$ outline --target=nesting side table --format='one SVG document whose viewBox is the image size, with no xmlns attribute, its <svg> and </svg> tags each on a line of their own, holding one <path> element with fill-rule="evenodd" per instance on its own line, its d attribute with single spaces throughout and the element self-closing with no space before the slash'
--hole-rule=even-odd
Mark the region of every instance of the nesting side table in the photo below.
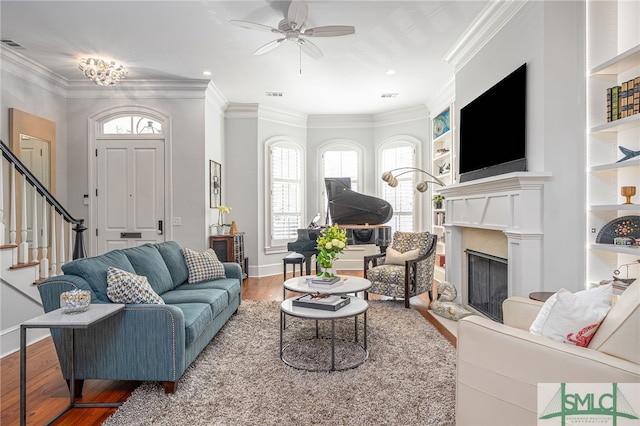
<svg viewBox="0 0 640 426">
<path fill-rule="evenodd" d="M 51 328 L 70 329 L 71 335 L 71 350 L 69 357 L 71 368 L 69 385 L 70 389 L 70 405 L 47 424 L 51 424 L 72 408 L 118 407 L 122 404 L 118 402 L 107 402 L 75 403 L 75 329 L 87 329 L 92 325 L 101 321 L 124 310 L 125 304 L 92 304 L 88 311 L 75 314 L 64 314 L 60 308 L 22 323 L 20 327 L 20 425 L 26 426 L 26 331 L 30 328 Z"/>
</svg>

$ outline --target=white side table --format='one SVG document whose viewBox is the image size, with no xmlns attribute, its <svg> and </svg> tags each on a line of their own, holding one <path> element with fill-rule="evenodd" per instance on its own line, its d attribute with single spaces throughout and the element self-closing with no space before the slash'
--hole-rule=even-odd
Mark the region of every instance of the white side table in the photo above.
<svg viewBox="0 0 640 426">
<path fill-rule="evenodd" d="M 311 308 L 297 307 L 292 304 L 294 298 L 284 300 L 281 304 L 280 311 L 280 359 L 286 364 L 297 369 L 309 371 L 340 371 L 355 368 L 362 364 L 368 359 L 369 353 L 367 345 L 367 315 L 368 305 L 367 301 L 356 297 L 352 297 L 350 303 L 337 311 L 333 311 Z M 331 320 L 331 353 L 330 368 L 326 369 L 320 369 L 308 368 L 302 365 L 296 364 L 287 359 L 286 355 L 286 351 L 289 345 L 284 343 L 284 322 L 287 315 L 304 319 L 316 320 L 316 334 L 315 339 L 319 339 L 317 321 L 322 320 Z M 340 368 L 336 368 L 335 355 L 335 342 L 337 338 L 335 331 L 335 319 L 354 317 L 355 319 L 354 339 L 353 344 L 357 346 L 363 355 L 353 364 Z M 364 325 L 363 329 L 364 337 L 363 344 L 360 345 L 358 337 L 358 324 L 357 317 L 362 314 L 364 318 Z"/>
<path fill-rule="evenodd" d="M 75 403 L 75 329 L 87 329 L 92 325 L 124 310 L 125 304 L 92 304 L 89 310 L 75 314 L 64 314 L 60 308 L 22 323 L 20 327 L 20 425 L 26 426 L 26 331 L 30 328 L 50 328 L 71 329 L 71 351 L 69 355 L 71 370 L 69 386 L 70 390 L 70 404 L 52 420 L 47 424 L 51 424 L 72 408 L 118 407 L 122 404 L 118 402 L 112 403 L 105 402 Z"/>
</svg>

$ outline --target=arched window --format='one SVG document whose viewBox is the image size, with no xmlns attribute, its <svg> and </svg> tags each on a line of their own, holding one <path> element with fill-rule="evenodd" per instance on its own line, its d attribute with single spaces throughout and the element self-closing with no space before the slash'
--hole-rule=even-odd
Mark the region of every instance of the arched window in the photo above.
<svg viewBox="0 0 640 426">
<path fill-rule="evenodd" d="M 102 134 L 107 135 L 125 135 L 148 134 L 162 134 L 163 132 L 162 123 L 150 117 L 134 115 L 119 116 L 102 124 Z"/>
<path fill-rule="evenodd" d="M 392 219 L 388 224 L 391 226 L 393 231 L 401 231 L 412 232 L 419 225 L 416 208 L 415 173 L 408 173 L 397 176 L 398 182 L 397 187 L 393 188 L 383 183 L 381 187 L 381 197 L 387 201 L 392 205 L 394 213 Z M 416 148 L 414 144 L 404 141 L 396 141 L 383 145 L 379 152 L 380 172 L 387 171 L 401 167 L 416 167 Z"/>
<path fill-rule="evenodd" d="M 287 242 L 297 240 L 297 230 L 303 226 L 304 208 L 304 180 L 303 171 L 304 153 L 302 147 L 295 142 L 279 140 L 268 144 L 268 156 L 267 179 L 269 183 L 267 206 L 269 206 L 269 220 L 267 241 L 271 242 L 269 247 L 278 247 L 285 246 Z"/>
<path fill-rule="evenodd" d="M 321 171 L 320 182 L 322 186 L 322 197 L 321 201 L 322 211 L 322 222 L 326 216 L 327 202 L 326 192 L 324 184 L 324 178 L 331 177 L 349 177 L 351 180 L 351 190 L 358 192 L 362 191 L 362 169 L 361 165 L 362 159 L 362 149 L 358 146 L 352 143 L 341 141 L 334 141 L 328 143 L 321 148 L 319 154 L 320 161 L 319 170 Z"/>
</svg>

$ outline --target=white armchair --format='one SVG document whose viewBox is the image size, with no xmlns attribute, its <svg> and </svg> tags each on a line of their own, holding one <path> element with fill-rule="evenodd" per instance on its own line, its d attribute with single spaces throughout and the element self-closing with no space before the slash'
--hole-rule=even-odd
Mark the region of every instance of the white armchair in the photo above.
<svg viewBox="0 0 640 426">
<path fill-rule="evenodd" d="M 537 383 L 570 383 L 583 382 L 606 383 L 640 383 L 640 282 L 636 281 L 619 298 L 601 324 L 587 348 L 579 347 L 531 334 L 529 328 L 542 304 L 522 297 L 511 297 L 503 302 L 504 325 L 478 316 L 471 316 L 460 320 L 457 326 L 457 363 L 456 426 L 473 425 L 537 425 Z"/>
</svg>

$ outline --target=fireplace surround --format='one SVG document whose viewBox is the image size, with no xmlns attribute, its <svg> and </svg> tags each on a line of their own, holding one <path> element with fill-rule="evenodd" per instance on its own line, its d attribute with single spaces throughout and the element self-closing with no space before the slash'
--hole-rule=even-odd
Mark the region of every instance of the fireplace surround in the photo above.
<svg viewBox="0 0 640 426">
<path fill-rule="evenodd" d="M 526 297 L 529 293 L 542 290 L 543 253 L 542 252 L 544 232 L 543 214 L 544 184 L 551 179 L 551 173 L 543 172 L 515 172 L 438 188 L 439 192 L 445 196 L 445 249 L 447 254 L 446 279 L 458 289 L 458 302 L 468 306 L 467 271 L 467 263 L 464 251 L 470 247 L 464 247 L 462 235 L 465 228 L 471 228 L 500 231 L 505 234 L 507 241 L 508 275 L 507 297 L 516 296 Z"/>
</svg>

